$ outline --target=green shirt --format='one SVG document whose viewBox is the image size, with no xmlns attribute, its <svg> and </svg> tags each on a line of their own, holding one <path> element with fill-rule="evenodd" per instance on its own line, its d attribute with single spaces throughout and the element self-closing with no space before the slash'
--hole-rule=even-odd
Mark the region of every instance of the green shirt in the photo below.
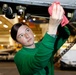
<svg viewBox="0 0 76 75">
<path fill-rule="evenodd" d="M 18 70 L 20 74 L 21 75 L 46 75 L 46 72 L 45 67 L 47 66 L 49 71 L 48 75 L 54 75 L 54 68 L 53 59 L 54 55 L 56 52 L 63 44 L 67 39 L 69 35 L 69 31 L 68 28 L 64 27 L 64 30 L 66 35 L 64 36 L 66 36 L 65 38 L 62 34 L 61 36 L 62 33 L 59 34 L 55 37 L 53 37 L 46 33 L 41 42 L 35 44 L 36 46 L 36 48 L 32 48 L 31 50 L 31 48 L 27 48 L 23 47 L 22 49 L 17 52 L 14 58 L 14 60 L 18 69 Z"/>
</svg>

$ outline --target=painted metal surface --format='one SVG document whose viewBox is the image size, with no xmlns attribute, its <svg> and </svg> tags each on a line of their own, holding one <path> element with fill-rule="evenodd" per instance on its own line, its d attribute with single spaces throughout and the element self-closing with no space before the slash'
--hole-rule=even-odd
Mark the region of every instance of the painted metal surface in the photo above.
<svg viewBox="0 0 76 75">
<path fill-rule="evenodd" d="M 59 1 L 64 8 L 72 9 L 76 9 L 76 0 L 0 0 L 0 2 L 4 2 L 15 3 L 23 4 L 32 5 L 36 5 L 43 6 L 47 6 L 51 5 L 54 1 Z"/>
</svg>

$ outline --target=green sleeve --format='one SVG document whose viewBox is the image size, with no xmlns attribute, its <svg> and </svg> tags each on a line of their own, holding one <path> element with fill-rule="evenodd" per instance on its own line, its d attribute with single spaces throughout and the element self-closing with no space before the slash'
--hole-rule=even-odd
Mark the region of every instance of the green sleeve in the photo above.
<svg viewBox="0 0 76 75">
<path fill-rule="evenodd" d="M 48 63 L 50 59 L 50 57 L 51 57 L 54 50 L 54 45 L 56 38 L 52 37 L 46 33 L 45 36 L 41 42 L 38 48 L 38 50 L 34 57 L 31 58 L 30 56 L 30 63 L 32 64 L 29 64 L 31 68 L 31 70 L 32 68 L 34 72 L 36 72 L 43 69 Z"/>
<path fill-rule="evenodd" d="M 56 50 L 60 50 L 59 49 L 67 40 L 70 35 L 70 32 L 67 26 L 61 27 L 61 24 L 58 28 L 58 33 L 56 41 L 55 42 L 53 55 L 54 54 L 58 51 Z"/>
</svg>

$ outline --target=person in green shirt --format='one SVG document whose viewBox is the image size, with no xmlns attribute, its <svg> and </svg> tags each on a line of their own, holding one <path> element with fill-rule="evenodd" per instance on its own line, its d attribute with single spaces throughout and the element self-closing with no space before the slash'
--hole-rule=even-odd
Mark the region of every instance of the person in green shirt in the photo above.
<svg viewBox="0 0 76 75">
<path fill-rule="evenodd" d="M 25 24 L 21 23 L 17 23 L 12 26 L 11 31 L 11 36 L 13 39 L 14 40 L 19 43 L 22 44 L 23 47 L 17 52 L 14 58 L 14 61 L 20 74 L 21 75 L 54 75 L 54 62 L 53 64 L 54 55 L 57 51 L 65 42 L 68 38 L 70 34 L 69 30 L 66 26 L 62 27 L 60 24 L 64 14 L 64 11 L 62 7 L 63 6 L 57 5 L 57 7 L 54 3 L 52 14 L 50 17 L 47 31 L 44 36 L 42 40 L 40 42 L 34 43 L 34 35 L 31 29 Z"/>
</svg>

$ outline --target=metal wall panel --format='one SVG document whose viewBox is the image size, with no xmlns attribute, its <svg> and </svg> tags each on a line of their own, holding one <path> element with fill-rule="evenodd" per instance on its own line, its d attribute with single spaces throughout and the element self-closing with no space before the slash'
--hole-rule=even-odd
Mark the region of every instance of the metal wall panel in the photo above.
<svg viewBox="0 0 76 75">
<path fill-rule="evenodd" d="M 35 5 L 44 6 L 48 6 L 54 2 L 55 1 L 57 1 L 55 0 L 0 0 L 0 1 L 5 2 L 17 3 L 22 4 Z M 57 0 L 58 1 L 59 1 L 64 8 L 75 9 L 76 9 L 76 0 Z"/>
</svg>

